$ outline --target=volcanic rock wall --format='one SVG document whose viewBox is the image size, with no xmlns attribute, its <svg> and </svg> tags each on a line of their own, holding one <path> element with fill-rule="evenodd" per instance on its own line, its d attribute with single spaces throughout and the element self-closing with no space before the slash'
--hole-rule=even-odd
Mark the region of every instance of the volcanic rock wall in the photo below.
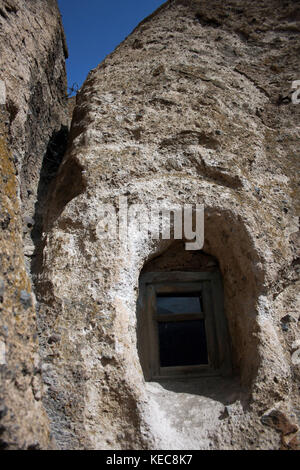
<svg viewBox="0 0 300 470">
<path fill-rule="evenodd" d="M 299 413 L 298 381 L 300 367 L 292 358 L 298 338 L 299 298 L 299 189 L 297 179 L 299 168 L 299 125 L 300 107 L 292 103 L 290 95 L 292 81 L 299 78 L 299 3 L 291 0 L 219 1 L 175 0 L 168 2 L 142 23 L 107 59 L 91 72 L 77 99 L 70 144 L 47 208 L 43 260 L 38 286 L 44 379 L 49 389 L 45 403 L 59 448 L 134 449 L 144 448 L 219 449 L 296 448 Z M 229 328 L 234 376 L 226 382 L 197 382 L 189 389 L 145 383 L 137 350 L 136 309 L 139 276 L 149 261 L 176 247 L 172 241 L 146 240 L 138 236 L 134 223 L 130 228 L 127 247 L 116 238 L 103 237 L 98 229 L 102 203 L 118 206 L 119 196 L 127 197 L 128 204 L 139 203 L 150 209 L 155 204 L 203 203 L 205 207 L 205 253 L 216 259 L 223 277 L 225 311 Z M 236 379 L 240 388 L 228 392 Z"/>
<path fill-rule="evenodd" d="M 41 403 L 43 390 L 36 324 L 36 305 L 29 277 L 25 269 L 24 244 L 28 272 L 34 255 L 34 244 L 31 237 L 33 228 L 36 232 L 35 243 L 41 230 L 41 215 L 46 187 L 51 179 L 51 169 L 59 167 L 57 160 L 63 156 L 57 152 L 56 136 L 64 134 L 67 121 L 67 91 L 65 67 L 66 45 L 56 0 L 17 0 L 0 0 L 0 80 L 4 81 L 6 88 L 6 102 L 0 105 L 0 255 L 0 367 L 1 374 L 0 393 L 0 447 L 4 449 L 31 449 L 46 448 L 52 446 L 48 418 Z M 46 158 L 54 159 L 48 167 L 45 173 Z M 54 144 L 56 155 L 52 150 Z"/>
<path fill-rule="evenodd" d="M 53 173 L 57 170 L 61 160 L 60 147 L 65 145 L 67 138 L 68 113 L 67 108 L 67 86 L 65 66 L 65 59 L 68 55 L 61 19 L 56 0 L 32 0 L 28 1 L 2 0 L 0 4 L 0 67 L 1 79 L 5 81 L 7 96 L 6 106 L 8 114 L 8 130 L 10 147 L 19 174 L 23 220 L 23 232 L 28 265 L 34 250 L 33 240 L 39 237 L 41 229 L 41 220 L 46 188 Z"/>
<path fill-rule="evenodd" d="M 7 101 L 0 111 L 1 198 L 0 235 L 0 372 L 0 444 L 2 448 L 31 449 L 54 447 L 61 449 L 294 449 L 298 447 L 299 405 L 299 195 L 299 106 L 291 102 L 291 83 L 299 78 L 300 5 L 292 0 L 219 1 L 170 0 L 139 26 L 110 56 L 91 73 L 77 98 L 68 150 L 61 165 L 67 138 L 68 111 L 64 62 L 67 52 L 56 0 L 0 0 L 0 79 L 6 82 Z M 219 268 L 224 283 L 224 306 L 231 342 L 232 376 L 152 383 L 145 382 L 138 349 L 138 314 L 139 278 L 143 272 L 170 270 L 205 270 Z M 127 242 L 105 235 L 99 226 L 103 203 L 120 208 L 126 199 L 129 205 L 140 203 L 145 212 L 154 206 L 205 204 L 205 244 L 202 252 L 187 253 L 178 241 L 145 239 L 139 232 L 134 218 L 129 225 Z M 38 314 L 24 259 L 25 252 L 39 305 Z M 36 321 L 40 340 L 38 348 Z M 43 383 L 46 390 L 43 404 Z"/>
</svg>

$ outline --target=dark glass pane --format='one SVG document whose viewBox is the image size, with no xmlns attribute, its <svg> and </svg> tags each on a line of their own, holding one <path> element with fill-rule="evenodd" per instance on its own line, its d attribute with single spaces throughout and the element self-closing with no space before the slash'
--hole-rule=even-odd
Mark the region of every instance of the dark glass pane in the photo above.
<svg viewBox="0 0 300 470">
<path fill-rule="evenodd" d="M 171 322 L 158 322 L 160 357 L 160 367 L 182 366 L 208 364 L 208 356 L 204 320 L 195 320 L 191 321 Z"/>
<path fill-rule="evenodd" d="M 200 298 L 199 294 L 195 295 L 191 294 L 187 296 L 180 295 L 176 296 L 175 295 L 167 296 L 157 296 L 157 314 L 169 314 L 198 313 L 202 312 Z"/>
</svg>

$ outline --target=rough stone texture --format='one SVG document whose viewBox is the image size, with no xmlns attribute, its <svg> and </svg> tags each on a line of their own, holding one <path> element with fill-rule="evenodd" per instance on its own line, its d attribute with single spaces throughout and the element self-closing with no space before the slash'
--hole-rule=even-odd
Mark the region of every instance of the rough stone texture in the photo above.
<svg viewBox="0 0 300 470">
<path fill-rule="evenodd" d="M 66 49 L 59 11 L 55 0 L 0 0 L 0 80 L 5 81 L 7 96 L 6 104 L 0 106 L 0 330 L 0 448 L 5 449 L 35 449 L 52 447 L 48 418 L 42 404 L 43 385 L 41 379 L 41 368 L 36 323 L 36 303 L 29 278 L 26 272 L 23 245 L 24 240 L 29 269 L 34 248 L 31 238 L 33 228 L 36 232 L 36 240 L 41 229 L 41 216 L 44 193 L 51 177 L 49 165 L 45 176 L 45 156 L 55 156 L 51 146 L 57 146 L 57 139 L 52 139 L 67 121 L 65 59 Z"/>
<path fill-rule="evenodd" d="M 291 81 L 299 79 L 300 8 L 296 1 L 265 1 L 171 0 L 142 23 L 98 68 L 91 72 L 77 99 L 68 151 L 61 166 L 68 133 L 67 127 L 75 100 L 67 101 L 64 61 L 67 53 L 56 1 L 1 0 L 0 5 L 0 79 L 7 83 L 8 103 L 0 109 L 0 206 L 0 373 L 0 447 L 12 449 L 35 449 L 55 446 L 50 430 L 59 449 L 295 449 L 299 447 L 299 188 L 297 178 L 299 170 L 299 105 L 291 104 Z M 138 353 L 136 306 L 140 273 L 147 271 L 216 269 L 217 265 L 223 276 L 226 314 L 231 340 L 234 376 L 145 383 Z M 118 204 L 119 196 L 127 196 L 129 204 L 139 203 L 145 206 L 205 203 L 205 244 L 202 252 L 187 253 L 177 241 L 144 240 L 133 219 L 129 227 L 128 245 L 102 236 L 98 225 L 102 203 Z M 36 318 L 35 299 L 26 270 L 21 237 L 25 239 L 25 254 L 30 261 L 40 304 Z M 42 375 L 47 392 L 42 406 Z M 47 206 L 43 237 L 40 241 L 43 215 Z M 40 335 L 40 351 L 37 342 L 36 319 Z M 60 165 L 57 181 L 51 185 Z"/>
<path fill-rule="evenodd" d="M 44 202 L 51 174 L 55 172 L 61 160 L 60 152 L 51 152 L 51 148 L 65 133 L 68 122 L 67 99 L 67 87 L 65 65 L 65 59 L 68 54 L 61 19 L 56 0 L 0 0 L 0 79 L 6 82 L 7 98 L 9 144 L 19 173 L 23 221 L 23 234 L 25 249 L 29 266 L 34 249 L 32 238 L 37 241 L 40 235 Z"/>
<path fill-rule="evenodd" d="M 0 449 L 32 449 L 47 448 L 49 444 L 49 422 L 41 401 L 43 390 L 41 378 L 41 366 L 38 348 L 35 307 L 35 300 L 31 290 L 31 284 L 25 269 L 22 236 L 22 226 L 20 204 L 18 193 L 18 183 L 13 158 L 7 147 L 5 128 L 3 124 L 4 113 L 1 109 L 0 156 L 1 160 L 0 171 L 1 190 L 0 197 L 1 210 L 0 219 L 0 245 L 1 249 L 0 260 L 0 369 Z"/>
<path fill-rule="evenodd" d="M 299 418 L 299 366 L 291 359 L 299 333 L 299 195 L 297 181 L 299 166 L 299 107 L 290 102 L 291 81 L 299 79 L 299 53 L 300 13 L 298 1 L 171 0 L 144 22 L 98 67 L 91 72 L 77 99 L 70 145 L 49 200 L 42 271 L 39 276 L 38 293 L 41 306 L 39 318 L 44 366 L 44 379 L 49 391 L 45 403 L 59 447 L 103 449 L 175 448 L 260 449 L 297 448 L 297 422 Z M 142 203 L 149 208 L 162 201 L 166 204 L 205 203 L 205 239 L 204 252 L 216 258 L 223 276 L 226 314 L 230 332 L 235 377 L 226 384 L 206 381 L 177 385 L 145 384 L 137 351 L 136 328 L 136 306 L 139 276 L 148 261 L 158 257 L 174 244 L 140 238 L 134 225 L 129 229 L 128 251 L 119 241 L 100 238 L 97 228 L 101 203 L 118 204 L 119 195 L 127 196 L 129 203 Z M 190 413 L 173 412 L 182 407 Z"/>
</svg>

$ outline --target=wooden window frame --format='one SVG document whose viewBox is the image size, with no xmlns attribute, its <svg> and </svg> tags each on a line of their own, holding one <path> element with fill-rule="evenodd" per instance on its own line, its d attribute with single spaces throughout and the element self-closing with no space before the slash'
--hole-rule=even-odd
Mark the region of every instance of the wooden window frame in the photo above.
<svg viewBox="0 0 300 470">
<path fill-rule="evenodd" d="M 181 272 L 156 272 L 143 274 L 140 279 L 138 307 L 137 311 L 138 317 L 138 348 L 143 369 L 146 380 L 157 380 L 171 377 L 175 378 L 192 377 L 198 376 L 231 375 L 232 371 L 228 329 L 223 307 L 223 290 L 221 277 L 219 272 Z M 181 294 L 201 292 L 203 313 L 190 315 L 195 319 L 204 319 L 208 354 L 208 365 L 160 367 L 158 327 L 158 320 L 163 321 L 167 315 L 157 315 L 156 308 L 156 297 L 160 294 Z M 174 315 L 179 318 L 180 314 Z M 187 319 L 186 313 L 183 318 Z"/>
</svg>

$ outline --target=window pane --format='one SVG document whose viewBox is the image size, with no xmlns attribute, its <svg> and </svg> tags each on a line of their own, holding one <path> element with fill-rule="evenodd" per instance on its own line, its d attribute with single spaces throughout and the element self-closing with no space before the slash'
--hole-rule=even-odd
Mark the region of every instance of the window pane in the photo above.
<svg viewBox="0 0 300 470">
<path fill-rule="evenodd" d="M 200 295 L 198 294 L 194 295 L 192 294 L 188 296 L 179 295 L 181 296 L 157 296 L 157 314 L 168 314 L 199 313 L 202 311 L 201 306 Z"/>
<path fill-rule="evenodd" d="M 194 321 L 170 322 L 158 322 L 160 354 L 160 366 L 163 367 L 179 366 L 198 365 L 208 364 L 208 356 L 204 320 L 196 320 Z"/>
</svg>

